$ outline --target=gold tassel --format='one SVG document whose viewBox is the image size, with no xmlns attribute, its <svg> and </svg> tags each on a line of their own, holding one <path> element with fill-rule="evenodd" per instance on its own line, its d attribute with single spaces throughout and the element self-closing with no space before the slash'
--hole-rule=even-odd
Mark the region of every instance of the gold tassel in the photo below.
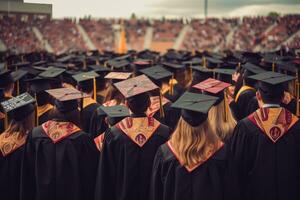
<svg viewBox="0 0 300 200">
<path fill-rule="evenodd" d="M 165 114 L 163 108 L 162 102 L 163 96 L 161 90 L 160 91 L 160 98 L 159 99 L 160 103 L 159 101 L 160 105 L 160 116 L 161 118 L 165 118 Z"/>
<path fill-rule="evenodd" d="M 203 61 L 203 67 L 206 68 L 207 67 L 206 64 L 206 57 L 203 56 L 202 60 L 203 59 L 202 63 Z"/>
<path fill-rule="evenodd" d="M 275 63 L 273 61 L 272 66 L 272 71 L 275 72 Z"/>
<path fill-rule="evenodd" d="M 241 62 L 238 62 L 238 71 L 240 71 L 241 66 Z"/>
<path fill-rule="evenodd" d="M 97 99 L 97 89 L 96 82 L 96 78 L 93 78 L 93 97 L 96 102 Z"/>
<path fill-rule="evenodd" d="M 170 81 L 169 80 L 170 94 L 171 95 L 175 94 L 174 93 L 174 75 L 172 75 L 172 77 Z"/>
</svg>

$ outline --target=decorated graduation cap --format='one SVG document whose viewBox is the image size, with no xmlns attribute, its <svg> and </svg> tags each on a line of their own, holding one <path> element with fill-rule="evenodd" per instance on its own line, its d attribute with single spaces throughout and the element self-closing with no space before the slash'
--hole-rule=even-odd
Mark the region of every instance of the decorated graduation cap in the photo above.
<svg viewBox="0 0 300 200">
<path fill-rule="evenodd" d="M 97 72 L 91 71 L 89 72 L 81 73 L 73 76 L 73 77 L 77 82 L 79 87 L 85 92 L 91 92 L 90 90 L 92 89 L 94 96 L 95 101 L 96 99 L 96 95 L 97 91 L 96 86 L 96 78 L 100 76 L 96 73 Z"/>
<path fill-rule="evenodd" d="M 56 107 L 59 111 L 63 113 L 73 111 L 71 110 L 75 110 L 78 108 L 78 104 L 77 100 L 85 98 L 89 97 L 88 96 L 88 95 L 74 88 L 60 88 L 56 89 L 46 90 L 47 93 L 55 99 L 54 103 Z"/>
<path fill-rule="evenodd" d="M 14 82 L 14 80 L 11 74 L 11 71 L 9 70 L 5 70 L 1 72 L 0 73 L 0 89 L 3 89 L 11 84 L 15 83 Z"/>
<path fill-rule="evenodd" d="M 213 105 L 214 105 L 218 98 L 213 96 L 207 95 L 188 92 L 185 92 L 176 102 L 172 104 L 172 107 L 181 109 L 181 115 L 184 120 L 193 127 L 196 127 L 202 124 L 206 120 L 208 116 L 208 112 Z"/>
<path fill-rule="evenodd" d="M 5 117 L 5 128 L 7 128 L 8 124 L 8 113 L 10 117 L 10 118 L 16 121 L 21 121 L 35 111 L 35 107 L 34 102 L 35 104 L 35 99 L 28 93 L 24 93 L 22 94 L 17 96 L 10 99 L 6 101 L 1 102 L 1 105 L 4 112 L 6 116 Z"/>
<path fill-rule="evenodd" d="M 136 99 L 141 97 L 140 102 L 142 103 L 144 99 L 143 98 L 142 94 L 146 94 L 151 91 L 158 90 L 159 90 L 159 87 L 155 84 L 145 75 L 141 75 L 136 77 L 120 82 L 114 84 L 114 85 L 127 100 L 128 101 L 135 101 Z M 161 117 L 165 117 L 162 109 L 162 96 L 160 93 L 160 111 Z"/>
<path fill-rule="evenodd" d="M 107 116 L 107 119 L 110 126 L 112 126 L 116 124 L 122 120 L 123 119 L 130 116 L 130 112 L 128 108 L 126 106 L 122 105 L 118 105 L 114 106 L 102 106 L 99 108 L 98 108 L 100 112 L 100 115 Z"/>
</svg>

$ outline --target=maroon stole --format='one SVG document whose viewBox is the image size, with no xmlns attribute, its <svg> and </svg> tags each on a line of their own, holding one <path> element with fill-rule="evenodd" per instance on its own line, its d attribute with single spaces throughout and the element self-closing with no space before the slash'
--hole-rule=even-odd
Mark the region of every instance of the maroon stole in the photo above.
<svg viewBox="0 0 300 200">
<path fill-rule="evenodd" d="M 191 172 L 197 168 L 201 165 L 203 164 L 210 158 L 220 149 L 222 148 L 224 144 L 223 142 L 219 140 L 217 144 L 215 145 L 210 146 L 203 156 L 201 160 L 196 164 L 192 166 L 188 166 L 184 164 L 182 160 L 172 146 L 171 141 L 170 143 L 170 139 L 167 143 L 167 145 L 180 164 L 184 167 L 185 167 L 188 172 Z"/>
<path fill-rule="evenodd" d="M 148 141 L 160 125 L 160 124 L 157 120 L 152 117 L 141 117 L 137 118 L 127 117 L 117 124 L 116 127 L 121 130 L 121 132 L 128 136 L 134 143 L 141 147 Z"/>
<path fill-rule="evenodd" d="M 10 154 L 25 144 L 27 136 L 28 135 L 20 136 L 19 133 L 14 133 L 10 134 L 5 132 L 0 135 L 0 151 L 4 157 Z"/>
<path fill-rule="evenodd" d="M 283 108 L 260 108 L 248 117 L 249 120 L 255 125 L 274 143 L 276 143 L 298 120 L 298 118 L 287 110 Z"/>
<path fill-rule="evenodd" d="M 104 137 L 104 133 L 101 134 L 94 139 L 94 142 L 98 150 L 101 152 L 103 147 Z"/>
<path fill-rule="evenodd" d="M 147 111 L 147 116 L 152 116 L 150 117 L 154 116 L 154 115 L 160 108 L 160 97 L 158 96 L 152 96 L 154 97 L 150 97 L 151 104 L 150 105 L 150 106 Z M 163 97 L 162 102 L 162 106 L 163 106 L 169 102 L 170 102 L 167 98 Z"/>
<path fill-rule="evenodd" d="M 56 143 L 77 132 L 81 130 L 80 128 L 79 128 L 74 124 L 70 122 L 60 122 L 49 120 L 51 121 L 48 121 L 43 124 L 42 123 L 42 127 L 47 136 L 51 139 L 53 143 Z"/>
</svg>

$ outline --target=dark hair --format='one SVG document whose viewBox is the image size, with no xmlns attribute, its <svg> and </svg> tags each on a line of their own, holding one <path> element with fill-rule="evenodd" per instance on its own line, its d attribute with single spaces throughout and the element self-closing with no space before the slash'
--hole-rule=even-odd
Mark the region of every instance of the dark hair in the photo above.
<svg viewBox="0 0 300 200">
<path fill-rule="evenodd" d="M 62 120 L 63 121 L 70 122 L 74 124 L 79 127 L 81 127 L 80 115 L 80 111 L 76 109 L 69 112 L 64 113 L 60 112 L 57 108 L 55 108 L 51 110 L 50 115 L 50 119 Z"/>
<path fill-rule="evenodd" d="M 80 82 L 78 85 L 78 87 L 81 91 L 85 93 L 89 93 L 93 92 L 93 80 L 88 80 L 86 81 Z"/>
<path fill-rule="evenodd" d="M 37 104 L 38 106 L 42 106 L 47 104 L 50 103 L 50 97 L 48 93 L 44 91 L 36 93 L 36 98 Z"/>
<path fill-rule="evenodd" d="M 144 114 L 147 110 L 151 103 L 150 101 L 150 97 L 148 93 L 143 93 L 138 95 L 137 95 L 133 97 L 127 99 L 128 106 L 131 111 L 135 114 Z"/>
<path fill-rule="evenodd" d="M 267 104 L 281 104 L 282 99 L 284 95 L 284 85 L 272 86 L 271 86 L 268 84 L 260 83 L 259 87 L 259 91 L 261 95 L 262 101 Z"/>
<path fill-rule="evenodd" d="M 28 114 L 26 118 L 22 119 L 21 121 L 17 121 L 13 119 L 10 122 L 8 128 L 4 131 L 10 134 L 17 132 L 21 135 L 24 136 L 27 132 L 32 130 L 34 128 L 35 124 L 35 112 L 31 112 L 33 113 Z"/>
<path fill-rule="evenodd" d="M 105 89 L 107 85 L 107 83 L 105 79 L 101 78 L 102 79 L 98 78 L 97 77 L 96 82 L 97 91 L 101 91 Z"/>
</svg>

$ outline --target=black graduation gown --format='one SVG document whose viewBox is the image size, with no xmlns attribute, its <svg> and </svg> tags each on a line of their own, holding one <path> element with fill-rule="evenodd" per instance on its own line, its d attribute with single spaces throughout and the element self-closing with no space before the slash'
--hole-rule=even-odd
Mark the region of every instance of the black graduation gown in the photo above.
<svg viewBox="0 0 300 200">
<path fill-rule="evenodd" d="M 144 200 L 149 198 L 149 189 L 152 165 L 155 154 L 159 146 L 167 141 L 170 133 L 169 128 L 164 125 L 160 124 L 154 133 L 142 147 L 138 145 L 116 126 L 112 127 L 105 132 L 103 147 L 99 164 L 97 179 L 95 200 Z"/>
<path fill-rule="evenodd" d="M 94 200 L 95 177 L 97 166 L 99 152 L 91 138 L 87 136 L 87 134 L 80 130 L 68 136 L 62 136 L 61 140 L 54 143 L 52 138 L 51 140 L 42 127 L 42 125 L 33 129 L 32 133 L 28 137 L 24 152 L 24 161 L 21 173 L 22 178 L 21 185 L 21 200 L 84 200 Z M 57 135 L 53 134 L 53 137 L 60 137 L 57 131 Z M 54 129 L 57 130 L 65 130 L 64 128 Z"/>
<path fill-rule="evenodd" d="M 293 200 L 300 199 L 299 189 L 300 181 L 300 158 L 299 154 L 300 150 L 300 121 L 297 122 L 275 143 L 251 121 L 249 117 L 240 121 L 237 125 L 234 132 L 232 140 L 230 142 L 233 159 L 233 162 L 236 166 L 238 177 L 238 184 L 240 187 L 237 191 L 241 192 L 241 197 L 238 199 L 253 200 Z"/>
<path fill-rule="evenodd" d="M 233 101 L 229 104 L 231 111 L 232 111 L 235 118 L 238 121 L 246 117 L 250 114 L 248 110 L 249 102 L 253 99 L 251 98 L 255 97 L 256 93 L 254 90 L 244 90 L 240 95 L 237 101 L 238 102 Z"/>
<path fill-rule="evenodd" d="M 177 124 L 180 117 L 180 109 L 176 109 L 171 107 L 172 103 L 170 102 L 163 106 L 165 116 L 164 118 L 160 116 L 160 112 L 158 111 L 152 116 L 160 122 L 168 126 L 171 130 L 172 132 L 175 129 Z"/>
<path fill-rule="evenodd" d="M 175 102 L 186 90 L 178 84 L 176 84 L 173 88 L 173 95 L 170 94 L 170 91 L 165 94 L 163 95 L 172 102 Z"/>
<path fill-rule="evenodd" d="M 21 198 L 19 197 L 20 191 L 20 179 L 21 165 L 23 152 L 24 148 L 24 143 L 23 145 L 12 151 L 4 156 L 1 149 L 0 156 L 0 199 L 7 200 L 18 200 Z M 0 147 L 1 148 L 4 146 Z"/>
<path fill-rule="evenodd" d="M 99 133 L 99 131 L 97 128 L 97 123 L 99 123 L 99 121 L 97 121 L 97 114 L 98 114 L 97 110 L 100 106 L 100 104 L 96 103 L 92 103 L 83 108 L 82 117 L 83 115 L 83 131 L 89 134 L 92 138 L 96 137 Z"/>
<path fill-rule="evenodd" d="M 150 200 L 197 200 L 201 199 L 210 200 L 222 200 L 225 196 L 225 187 L 227 164 L 227 153 L 226 146 L 222 147 L 203 163 L 191 171 L 187 170 L 186 167 L 182 166 L 168 145 L 164 144 L 159 148 L 154 161 L 151 181 L 150 194 Z"/>
</svg>

